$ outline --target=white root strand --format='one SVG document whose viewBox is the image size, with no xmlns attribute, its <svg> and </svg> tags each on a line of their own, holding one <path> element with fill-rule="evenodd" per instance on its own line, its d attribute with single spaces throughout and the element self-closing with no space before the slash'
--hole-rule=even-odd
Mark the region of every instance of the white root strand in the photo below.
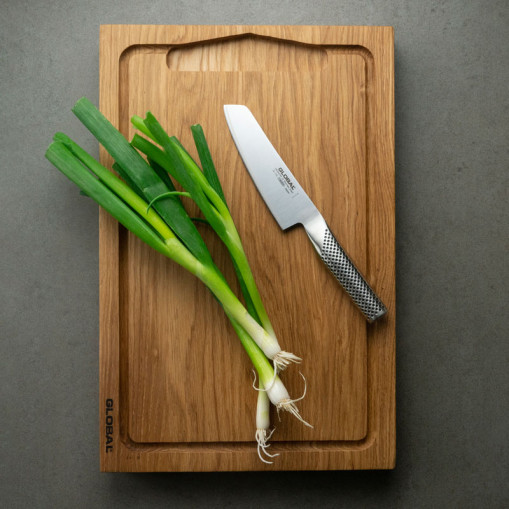
<svg viewBox="0 0 509 509">
<path fill-rule="evenodd" d="M 266 429 L 257 429 L 255 436 L 257 443 L 257 449 L 258 455 L 261 461 L 267 464 L 273 464 L 273 461 L 266 460 L 262 455 L 262 453 L 271 458 L 279 456 L 279 453 L 272 454 L 268 453 L 267 449 L 272 444 L 268 444 L 268 441 L 272 435 L 275 429 L 271 430 L 268 434 Z"/>
<path fill-rule="evenodd" d="M 256 383 L 257 377 L 255 370 L 253 368 L 252 372 L 254 377 L 252 385 L 253 389 L 257 391 L 262 391 L 266 392 L 270 390 L 273 386 L 277 376 L 277 371 L 278 370 L 274 369 L 274 374 L 269 384 L 268 384 L 264 386 L 256 387 Z"/>
<path fill-rule="evenodd" d="M 276 374 L 283 371 L 292 363 L 299 364 L 302 360 L 301 358 L 292 353 L 280 350 L 272 359 L 274 368 Z"/>
<path fill-rule="evenodd" d="M 303 394 L 299 398 L 293 399 L 286 398 L 281 400 L 276 406 L 278 417 L 280 420 L 279 411 L 282 410 L 287 411 L 293 415 L 301 422 L 308 427 L 313 428 L 313 426 L 302 418 L 298 409 L 295 403 L 301 400 L 305 397 L 307 389 L 307 383 L 305 378 L 303 374 L 299 372 L 304 381 L 304 390 Z"/>
</svg>

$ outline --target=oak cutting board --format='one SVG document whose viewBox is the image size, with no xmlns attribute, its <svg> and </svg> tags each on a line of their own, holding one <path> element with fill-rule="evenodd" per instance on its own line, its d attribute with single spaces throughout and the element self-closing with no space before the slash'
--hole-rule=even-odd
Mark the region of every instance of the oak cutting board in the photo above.
<svg viewBox="0 0 509 509">
<path fill-rule="evenodd" d="M 305 390 L 299 369 L 307 380 L 307 396 L 299 404 L 303 417 L 314 425 L 310 430 L 288 414 L 273 418 L 276 428 L 271 451 L 281 453 L 270 466 L 259 462 L 254 443 L 256 398 L 249 361 L 217 302 L 198 280 L 136 239 L 101 210 L 100 223 L 100 382 L 101 470 L 108 471 L 196 471 L 348 469 L 393 468 L 395 461 L 395 271 L 393 29 L 388 27 L 247 26 L 145 26 L 109 25 L 100 27 L 100 110 L 130 139 L 134 133 L 129 120 L 133 114 L 144 116 L 149 109 L 195 156 L 190 125 L 202 124 L 229 204 L 265 304 L 282 347 L 301 356 L 304 361 L 281 375 L 294 398 Z M 251 182 L 228 131 L 223 112 L 223 104 L 247 104 L 349 254 L 388 307 L 387 317 L 369 326 L 318 257 L 301 227 L 282 233 Z M 219 267 L 238 291 L 228 254 L 206 225 L 198 226 Z M 101 161 L 111 167 L 111 158 L 102 150 Z"/>
</svg>

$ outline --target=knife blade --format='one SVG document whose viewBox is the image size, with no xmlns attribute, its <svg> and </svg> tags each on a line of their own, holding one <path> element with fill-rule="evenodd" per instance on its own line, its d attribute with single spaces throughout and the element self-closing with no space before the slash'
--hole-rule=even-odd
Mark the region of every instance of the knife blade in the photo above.
<svg viewBox="0 0 509 509">
<path fill-rule="evenodd" d="M 278 224 L 284 230 L 298 224 L 303 226 L 311 242 L 323 261 L 365 317 L 371 323 L 386 314 L 387 309 L 360 273 L 332 233 L 325 220 L 278 153 L 249 109 L 244 105 L 224 105 L 224 112 L 230 132 L 243 161 L 255 185 Z"/>
</svg>

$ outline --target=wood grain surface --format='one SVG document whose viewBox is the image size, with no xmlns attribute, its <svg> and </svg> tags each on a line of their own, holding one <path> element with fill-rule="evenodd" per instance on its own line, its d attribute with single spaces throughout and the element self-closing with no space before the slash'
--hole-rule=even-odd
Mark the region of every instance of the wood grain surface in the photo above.
<svg viewBox="0 0 509 509">
<path fill-rule="evenodd" d="M 101 469 L 111 471 L 171 471 L 393 468 L 395 455 L 395 362 L 393 31 L 388 27 L 140 26 L 110 25 L 101 27 L 100 64 L 100 109 L 129 139 L 134 133 L 128 120 L 135 114 L 143 116 L 149 110 L 195 155 L 189 126 L 198 122 L 203 126 L 224 190 L 263 299 L 283 349 L 302 355 L 303 365 L 291 368 L 281 376 L 294 398 L 304 391 L 299 369 L 306 378 L 308 393 L 300 405 L 303 416 L 314 424 L 312 429 L 303 426 L 289 415 L 274 416 L 273 450 L 281 453 L 273 465 L 264 465 L 257 457 L 254 442 L 256 398 L 249 361 L 217 302 L 198 280 L 136 239 L 102 211 L 100 216 L 101 386 Z M 326 219 L 334 233 L 389 309 L 388 316 L 378 323 L 368 325 L 318 257 L 301 226 L 282 232 L 257 192 L 231 139 L 223 113 L 223 104 L 245 104 L 250 108 L 280 154 Z M 198 226 L 218 265 L 238 292 L 227 251 L 206 226 Z M 111 166 L 110 157 L 101 150 L 102 162 Z"/>
</svg>

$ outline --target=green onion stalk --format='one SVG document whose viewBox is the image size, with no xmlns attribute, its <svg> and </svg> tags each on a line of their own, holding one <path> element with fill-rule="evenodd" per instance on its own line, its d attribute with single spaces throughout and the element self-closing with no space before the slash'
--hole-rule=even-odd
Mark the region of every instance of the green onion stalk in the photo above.
<svg viewBox="0 0 509 509">
<path fill-rule="evenodd" d="M 268 464 L 272 464 L 274 462 L 266 459 L 265 459 L 264 455 L 270 458 L 279 457 L 279 453 L 273 454 L 269 453 L 267 449 L 270 445 L 268 442 L 276 428 L 270 429 L 270 401 L 266 391 L 264 389 L 263 384 L 260 383 L 257 402 L 256 417 L 256 426 L 255 439 L 257 443 L 257 449 L 258 455 L 261 461 Z"/>
<path fill-rule="evenodd" d="M 257 372 L 263 392 L 277 409 L 289 411 L 305 424 L 309 426 L 301 417 L 296 405 L 277 374 L 278 364 L 273 367 L 270 362 L 281 352 L 270 326 L 266 331 L 268 319 L 259 298 L 254 293 L 252 274 L 247 272 L 238 246 L 233 257 L 236 270 L 251 313 L 240 302 L 213 261 L 209 251 L 195 225 L 181 204 L 180 195 L 189 196 L 195 200 L 211 226 L 220 231 L 222 239 L 231 235 L 230 245 L 241 243 L 223 197 L 213 189 L 221 189 L 209 174 L 212 185 L 197 174 L 178 143 L 170 139 L 170 157 L 160 158 L 161 148 L 150 149 L 147 162 L 87 98 L 81 98 L 72 110 L 115 160 L 113 167 L 122 179 L 104 167 L 65 134 L 57 133 L 46 152 L 47 159 L 81 189 L 82 193 L 92 198 L 126 228 L 155 250 L 174 261 L 196 276 L 206 285 L 221 304 Z M 172 174 L 184 187 L 185 192 L 177 192 L 168 174 Z M 150 134 L 155 130 L 160 140 L 167 141 L 156 128 L 150 128 Z M 177 170 L 169 171 L 168 159 L 177 166 Z M 185 177 L 188 171 L 194 175 L 192 179 Z M 184 166 L 181 159 L 183 155 L 188 164 Z"/>
<path fill-rule="evenodd" d="M 229 251 L 246 301 L 252 305 L 254 311 L 253 316 L 257 319 L 270 338 L 253 336 L 258 345 L 273 362 L 276 371 L 281 371 L 293 362 L 301 362 L 300 358 L 293 354 L 282 350 L 279 344 L 258 290 L 239 235 L 227 205 L 218 178 L 208 179 L 204 170 L 208 169 L 211 175 L 217 175 L 215 171 L 201 126 L 197 125 L 191 127 L 204 171 L 204 173 L 176 138 L 168 135 L 153 115 L 149 112 L 144 120 L 137 116 L 132 118 L 132 123 L 144 134 L 162 147 L 160 148 L 146 138 L 136 134 L 131 142 L 132 146 L 147 156 L 148 159 L 154 161 L 176 179 L 195 201 L 207 220 Z"/>
</svg>

